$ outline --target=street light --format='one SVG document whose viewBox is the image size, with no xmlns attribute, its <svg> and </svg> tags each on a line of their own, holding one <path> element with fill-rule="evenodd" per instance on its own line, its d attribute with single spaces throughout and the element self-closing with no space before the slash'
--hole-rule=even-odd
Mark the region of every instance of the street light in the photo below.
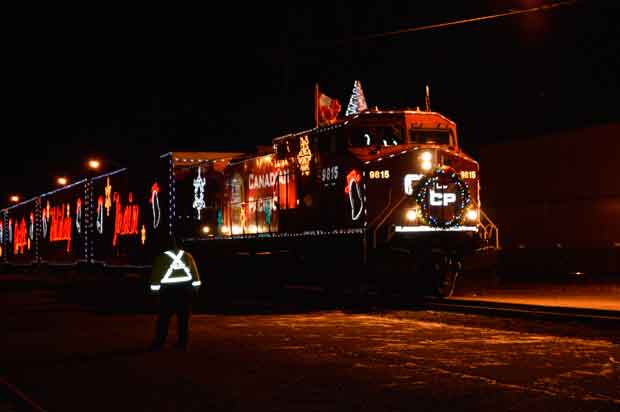
<svg viewBox="0 0 620 412">
<path fill-rule="evenodd" d="M 93 170 L 97 170 L 99 169 L 101 164 L 99 160 L 95 159 L 90 159 L 87 164 L 88 164 L 88 167 Z"/>
<path fill-rule="evenodd" d="M 64 186 L 68 183 L 68 179 L 65 177 L 58 177 L 57 180 L 57 184 L 60 186 Z"/>
<path fill-rule="evenodd" d="M 10 197 L 10 201 L 13 203 L 15 203 L 19 202 L 20 198 L 18 195 L 11 195 Z"/>
</svg>

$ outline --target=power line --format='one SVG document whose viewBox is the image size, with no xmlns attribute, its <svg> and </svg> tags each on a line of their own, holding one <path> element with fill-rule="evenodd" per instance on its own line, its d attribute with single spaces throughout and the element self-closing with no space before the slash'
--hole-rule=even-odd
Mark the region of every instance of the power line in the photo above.
<svg viewBox="0 0 620 412">
<path fill-rule="evenodd" d="M 408 33 L 449 27 L 463 24 L 472 23 L 500 18 L 510 16 L 531 13 L 541 11 L 546 11 L 557 8 L 576 4 L 579 0 L 567 0 L 525 9 L 513 10 L 506 12 L 490 15 L 466 19 L 420 26 L 375 34 L 357 37 L 350 39 L 341 41 L 341 43 L 353 41 L 362 41 L 388 37 Z"/>
</svg>

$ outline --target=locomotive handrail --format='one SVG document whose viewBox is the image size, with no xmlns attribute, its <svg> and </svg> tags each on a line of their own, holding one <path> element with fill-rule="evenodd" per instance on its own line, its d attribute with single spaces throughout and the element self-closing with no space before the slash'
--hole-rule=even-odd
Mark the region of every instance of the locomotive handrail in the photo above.
<svg viewBox="0 0 620 412">
<path fill-rule="evenodd" d="M 480 225 L 482 226 L 484 239 L 488 240 L 493 237 L 495 241 L 495 248 L 498 249 L 500 248 L 499 237 L 499 229 L 484 211 L 480 208 L 480 214 L 481 218 Z"/>
</svg>

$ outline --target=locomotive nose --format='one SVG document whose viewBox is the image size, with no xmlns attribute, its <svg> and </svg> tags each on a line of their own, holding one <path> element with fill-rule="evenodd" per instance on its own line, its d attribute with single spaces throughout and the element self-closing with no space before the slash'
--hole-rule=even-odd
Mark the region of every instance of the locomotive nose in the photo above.
<svg viewBox="0 0 620 412">
<path fill-rule="evenodd" d="M 453 168 L 445 166 L 439 168 L 431 175 L 423 179 L 418 185 L 414 194 L 415 199 L 420 211 L 420 216 L 423 222 L 433 227 L 444 228 L 448 228 L 460 224 L 471 202 L 468 185 L 461 179 Z"/>
</svg>

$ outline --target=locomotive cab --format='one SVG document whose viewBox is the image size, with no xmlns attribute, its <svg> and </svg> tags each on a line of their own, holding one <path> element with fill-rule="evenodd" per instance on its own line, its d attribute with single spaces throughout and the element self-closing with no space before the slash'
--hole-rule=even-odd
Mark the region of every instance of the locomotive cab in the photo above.
<svg viewBox="0 0 620 412">
<path fill-rule="evenodd" d="M 434 294 L 441 296 L 451 295 L 465 256 L 475 250 L 480 241 L 479 228 L 479 168 L 477 162 L 459 149 L 456 124 L 437 112 L 411 111 L 367 112 L 352 120 L 347 129 L 350 152 L 362 162 L 367 217 L 365 222 L 369 245 L 369 260 L 401 262 L 406 269 L 404 276 L 408 281 L 413 276 L 429 279 Z"/>
</svg>

